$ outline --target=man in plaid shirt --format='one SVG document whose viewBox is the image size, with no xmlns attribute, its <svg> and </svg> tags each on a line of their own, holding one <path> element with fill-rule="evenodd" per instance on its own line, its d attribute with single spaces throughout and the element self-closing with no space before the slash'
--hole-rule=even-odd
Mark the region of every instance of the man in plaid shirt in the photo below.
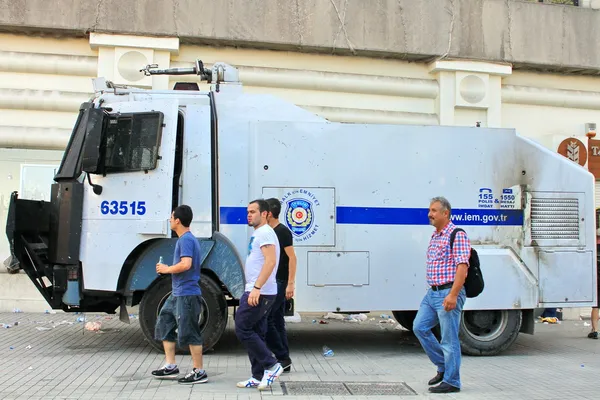
<svg viewBox="0 0 600 400">
<path fill-rule="evenodd" d="M 437 385 L 428 390 L 434 393 L 444 393 L 459 392 L 461 387 L 460 376 L 461 351 L 458 333 L 463 306 L 466 299 L 466 293 L 463 287 L 467 273 L 471 248 L 469 240 L 464 232 L 458 232 L 455 237 L 452 250 L 450 250 L 450 235 L 456 227 L 450 220 L 451 207 L 448 201 L 443 197 L 436 197 L 431 201 L 428 215 L 430 222 L 436 229 L 431 238 L 427 252 L 427 282 L 430 287 L 420 305 L 419 310 L 413 324 L 413 330 L 429 358 L 437 367 L 437 375 L 429 381 L 429 385 Z M 439 323 L 441 330 L 441 345 L 430 330 Z"/>
</svg>

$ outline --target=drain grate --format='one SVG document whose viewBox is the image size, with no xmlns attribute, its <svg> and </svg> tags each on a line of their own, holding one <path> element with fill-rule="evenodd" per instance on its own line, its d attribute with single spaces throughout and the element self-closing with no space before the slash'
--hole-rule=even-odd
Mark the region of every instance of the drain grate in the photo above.
<svg viewBox="0 0 600 400">
<path fill-rule="evenodd" d="M 346 386 L 352 395 L 363 395 L 367 396 L 376 395 L 416 395 L 417 393 L 413 390 L 409 386 L 402 382 L 403 383 L 345 383 Z"/>
<path fill-rule="evenodd" d="M 328 396 L 335 395 L 348 395 L 349 393 L 343 382 L 326 382 L 304 381 L 295 381 L 293 382 L 281 382 L 284 395 L 324 395 Z"/>
<path fill-rule="evenodd" d="M 292 381 L 294 382 L 281 382 L 284 395 L 322 395 L 326 396 L 341 395 L 371 396 L 384 395 L 416 395 L 417 393 L 404 382 L 396 383 L 351 382 L 350 383 L 338 382 Z"/>
</svg>

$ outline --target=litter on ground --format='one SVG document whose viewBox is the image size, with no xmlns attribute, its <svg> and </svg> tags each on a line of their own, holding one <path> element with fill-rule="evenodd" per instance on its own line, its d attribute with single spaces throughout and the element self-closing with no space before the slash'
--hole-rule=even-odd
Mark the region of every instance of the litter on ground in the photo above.
<svg viewBox="0 0 600 400">
<path fill-rule="evenodd" d="M 359 313 L 361 314 L 355 314 L 349 315 L 350 320 L 351 319 L 354 319 L 360 321 L 365 321 L 367 320 L 367 316 L 365 314 Z"/>
<path fill-rule="evenodd" d="M 330 312 L 323 316 L 324 319 L 332 319 L 343 320 L 344 318 L 344 316 L 340 314 L 332 313 Z"/>
<path fill-rule="evenodd" d="M 286 322 L 293 323 L 300 323 L 301 321 L 301 317 L 299 313 L 295 312 L 293 316 L 285 316 L 284 318 Z"/>
<path fill-rule="evenodd" d="M 558 318 L 554 317 L 545 317 L 541 319 L 542 322 L 546 324 L 546 323 L 551 324 L 557 324 L 559 322 Z"/>
<path fill-rule="evenodd" d="M 99 331 L 101 328 L 101 323 L 97 321 L 93 321 L 95 322 L 87 322 L 85 325 L 85 329 L 89 331 Z"/>
</svg>

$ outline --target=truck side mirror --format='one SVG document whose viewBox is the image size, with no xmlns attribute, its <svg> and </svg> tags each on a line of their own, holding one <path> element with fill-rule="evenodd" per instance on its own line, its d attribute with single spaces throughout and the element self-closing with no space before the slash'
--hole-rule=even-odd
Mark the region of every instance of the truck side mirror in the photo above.
<svg viewBox="0 0 600 400">
<path fill-rule="evenodd" d="M 98 174 L 102 173 L 102 146 L 105 122 L 107 118 L 105 111 L 101 109 L 94 108 L 89 110 L 89 116 L 87 122 L 85 139 L 82 154 L 82 171 L 89 173 Z"/>
</svg>

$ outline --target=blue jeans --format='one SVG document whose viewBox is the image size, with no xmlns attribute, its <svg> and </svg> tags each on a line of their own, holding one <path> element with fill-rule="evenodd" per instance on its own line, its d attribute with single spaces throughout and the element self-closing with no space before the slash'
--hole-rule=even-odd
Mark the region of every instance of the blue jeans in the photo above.
<svg viewBox="0 0 600 400">
<path fill-rule="evenodd" d="M 274 354 L 279 361 L 285 361 L 289 359 L 289 352 L 287 336 L 285 325 L 285 317 L 284 319 L 286 301 L 285 296 L 287 285 L 286 281 L 277 280 L 277 284 L 278 292 L 270 312 L 268 319 L 268 327 L 266 337 L 266 341 L 269 348 Z"/>
<path fill-rule="evenodd" d="M 413 330 L 432 363 L 436 365 L 438 372 L 444 372 L 443 382 L 458 388 L 461 388 L 460 375 L 461 351 L 459 337 L 459 328 L 462 311 L 466 297 L 465 289 L 462 288 L 457 299 L 457 304 L 454 310 L 447 312 L 442 305 L 445 298 L 452 290 L 449 288 L 438 291 L 429 290 L 423 299 L 413 324 Z M 440 344 L 431 330 L 439 323 L 442 339 Z"/>
</svg>

